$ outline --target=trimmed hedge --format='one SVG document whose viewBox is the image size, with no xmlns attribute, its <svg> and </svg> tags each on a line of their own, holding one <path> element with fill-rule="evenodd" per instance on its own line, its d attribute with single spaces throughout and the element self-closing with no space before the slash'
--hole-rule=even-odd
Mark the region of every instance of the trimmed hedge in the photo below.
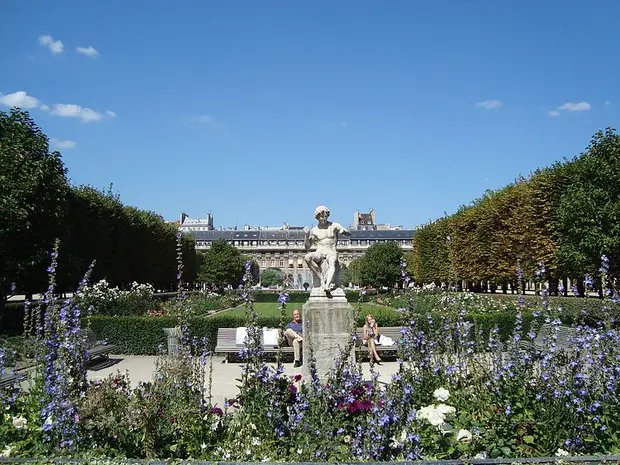
<svg viewBox="0 0 620 465">
<path fill-rule="evenodd" d="M 5 336 L 20 335 L 23 333 L 23 324 L 25 309 L 23 302 L 5 302 L 4 311 L 0 313 L 0 333 Z"/>
<path fill-rule="evenodd" d="M 252 296 L 255 302 L 277 302 L 279 297 L 280 291 L 259 290 L 252 293 Z M 304 303 L 308 301 L 310 293 L 306 291 L 289 291 L 289 303 Z M 355 303 L 359 301 L 360 291 L 344 290 L 349 303 Z"/>
<path fill-rule="evenodd" d="M 165 351 L 166 345 L 166 337 L 163 332 L 163 328 L 174 327 L 178 321 L 172 317 L 145 317 L 141 316 L 119 317 L 96 316 L 90 319 L 92 328 L 99 339 L 106 339 L 120 347 L 120 353 L 138 355 L 156 355 L 161 346 Z M 245 326 L 245 318 L 241 316 L 228 316 L 224 314 L 211 317 L 196 317 L 189 320 L 190 331 L 195 337 L 206 337 L 210 351 L 214 349 L 217 341 L 217 330 L 222 327 L 231 328 Z M 465 318 L 474 323 L 474 330 L 472 334 L 480 334 L 486 338 L 493 327 L 497 326 L 499 330 L 499 338 L 504 341 L 513 333 L 515 322 L 515 315 L 511 313 L 499 313 L 495 314 L 470 314 Z M 407 324 L 404 315 L 389 311 L 378 310 L 374 315 L 379 327 L 400 326 Z M 280 323 L 280 317 L 258 317 L 258 327 L 278 327 Z M 434 325 L 437 329 L 445 322 L 452 318 L 444 315 L 432 314 Z M 415 315 L 416 324 L 428 330 L 429 324 L 427 315 Z M 523 328 L 528 331 L 534 318 L 529 312 L 523 315 Z M 359 314 L 356 319 L 356 326 L 361 327 L 364 323 L 364 315 Z"/>
</svg>

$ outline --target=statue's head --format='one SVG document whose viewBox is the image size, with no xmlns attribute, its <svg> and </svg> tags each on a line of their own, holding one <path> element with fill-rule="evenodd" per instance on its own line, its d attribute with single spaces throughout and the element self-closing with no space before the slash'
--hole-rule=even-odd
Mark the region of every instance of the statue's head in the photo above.
<svg viewBox="0 0 620 465">
<path fill-rule="evenodd" d="M 315 211 L 314 215 L 316 219 L 320 219 L 320 217 L 324 215 L 325 220 L 330 214 L 330 209 L 325 206 L 318 206 L 315 210 Z"/>
</svg>

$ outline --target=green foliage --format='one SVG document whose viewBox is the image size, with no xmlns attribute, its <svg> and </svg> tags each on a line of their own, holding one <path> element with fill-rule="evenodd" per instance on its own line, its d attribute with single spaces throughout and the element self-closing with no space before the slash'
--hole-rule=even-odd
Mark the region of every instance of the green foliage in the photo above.
<svg viewBox="0 0 620 465">
<path fill-rule="evenodd" d="M 351 283 L 351 274 L 347 266 L 341 263 L 340 268 L 340 282 L 342 287 L 348 287 Z"/>
<path fill-rule="evenodd" d="M 348 266 L 348 272 L 351 284 L 355 285 L 359 285 L 361 282 L 360 274 L 361 268 L 361 259 L 355 259 L 350 262 Z"/>
<path fill-rule="evenodd" d="M 604 132 L 600 131 L 595 134 L 585 153 L 570 163 L 565 169 L 568 176 L 556 213 L 558 237 L 558 258 L 563 268 L 572 276 L 577 277 L 586 272 L 596 274 L 601 262 L 601 255 L 607 255 L 610 260 L 610 276 L 618 277 L 620 261 L 620 136 L 611 128 L 607 128 Z"/>
<path fill-rule="evenodd" d="M 279 291 L 259 290 L 252 293 L 253 300 L 256 302 L 278 302 Z M 308 301 L 310 294 L 308 291 L 289 290 L 289 303 L 304 303 Z M 347 298 L 348 302 L 354 303 L 358 301 L 359 297 L 359 291 L 345 290 L 345 294 Z"/>
<path fill-rule="evenodd" d="M 19 289 L 28 294 L 44 288 L 46 283 L 45 266 L 47 255 L 60 231 L 65 208 L 67 185 L 66 171 L 59 152 L 50 152 L 47 138 L 26 112 L 14 108 L 10 113 L 0 112 L 0 226 L 0 307 L 4 304 L 11 282 L 17 282 Z"/>
<path fill-rule="evenodd" d="M 243 273 L 244 258 L 237 248 L 229 244 L 223 238 L 212 242 L 210 249 L 203 253 L 203 262 L 198 273 L 198 280 L 204 283 L 222 288 L 229 285 L 236 289 L 241 281 Z"/>
<path fill-rule="evenodd" d="M 610 277 L 619 278 L 620 244 L 620 148 L 620 137 L 612 128 L 595 134 L 585 153 L 569 162 L 538 170 L 527 178 L 521 177 L 511 184 L 495 191 L 488 191 L 481 197 L 452 215 L 429 223 L 416 230 L 413 241 L 414 251 L 407 258 L 409 273 L 417 283 L 467 281 L 475 288 L 481 283 L 490 283 L 496 286 L 516 285 L 515 271 L 519 268 L 526 279 L 535 279 L 539 263 L 544 263 L 547 273 L 546 277 L 553 281 L 564 277 L 581 278 L 585 272 L 596 276 L 601 263 L 601 255 L 608 255 L 610 262 Z"/>
<path fill-rule="evenodd" d="M 23 332 L 24 308 L 24 304 L 15 302 L 6 302 L 4 306 L 0 305 L 0 334 L 7 336 L 14 335 L 21 335 Z"/>
<path fill-rule="evenodd" d="M 404 259 L 408 266 L 408 271 L 414 280 L 420 282 L 431 282 L 436 281 L 448 283 L 454 281 L 452 266 L 450 258 L 449 246 L 450 236 L 452 234 L 450 220 L 447 216 L 435 221 L 431 222 L 425 226 L 416 230 L 413 237 L 413 253 L 407 253 Z"/>
<path fill-rule="evenodd" d="M 134 281 L 151 284 L 157 289 L 171 289 L 175 288 L 177 262 L 176 253 L 176 227 L 165 222 L 161 216 L 153 212 L 144 211 L 123 205 L 118 196 L 111 191 L 101 191 L 88 186 L 71 187 L 68 193 L 68 213 L 65 223 L 66 229 L 61 244 L 58 281 L 60 289 L 72 289 L 93 260 L 97 261 L 91 278 L 95 281 L 105 278 L 111 285 L 126 288 Z M 184 264 L 184 280 L 190 282 L 195 279 L 196 271 L 195 243 L 193 237 L 185 235 L 182 239 L 182 249 Z"/>
<path fill-rule="evenodd" d="M 371 245 L 367 250 L 361 259 L 360 270 L 360 279 L 361 283 L 378 288 L 386 287 L 390 288 L 401 281 L 400 268 L 400 264 L 402 256 L 402 250 L 395 242 L 383 242 Z"/>
<path fill-rule="evenodd" d="M 283 282 L 284 278 L 283 274 L 281 270 L 277 268 L 267 268 L 261 272 L 260 278 L 260 282 L 263 287 L 280 286 Z"/>
</svg>

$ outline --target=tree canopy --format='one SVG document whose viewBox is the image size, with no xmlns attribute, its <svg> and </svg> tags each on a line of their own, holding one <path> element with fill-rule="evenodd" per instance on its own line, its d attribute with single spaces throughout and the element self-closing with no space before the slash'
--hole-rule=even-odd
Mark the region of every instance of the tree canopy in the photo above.
<svg viewBox="0 0 620 465">
<path fill-rule="evenodd" d="M 281 270 L 277 268 L 267 268 L 261 272 L 260 277 L 260 281 L 262 286 L 267 287 L 276 286 L 280 286 L 283 282 L 284 278 L 283 274 Z"/>
<path fill-rule="evenodd" d="M 199 281 L 222 288 L 229 285 L 235 288 L 239 286 L 243 273 L 243 267 L 245 259 L 238 249 L 228 243 L 222 238 L 212 242 L 210 249 L 203 253 L 203 261 L 198 273 L 198 277 Z"/>
<path fill-rule="evenodd" d="M 60 234 L 65 210 L 68 185 L 65 168 L 59 152 L 50 152 L 47 137 L 34 122 L 27 113 L 15 108 L 8 113 L 0 112 L 0 225 L 0 301 L 4 301 L 9 285 L 14 282 L 41 277 L 39 270 L 45 271 L 48 255 L 56 237 Z"/>
<path fill-rule="evenodd" d="M 378 288 L 387 287 L 392 287 L 398 283 L 401 279 L 400 268 L 401 259 L 403 254 L 399 245 L 393 242 L 380 242 L 370 246 L 360 260 L 360 269 L 359 271 L 361 284 L 368 285 Z"/>
</svg>

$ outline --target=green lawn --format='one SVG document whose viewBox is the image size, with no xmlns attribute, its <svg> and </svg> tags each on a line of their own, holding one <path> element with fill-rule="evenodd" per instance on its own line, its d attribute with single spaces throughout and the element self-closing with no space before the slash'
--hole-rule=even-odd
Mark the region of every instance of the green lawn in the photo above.
<svg viewBox="0 0 620 465">
<path fill-rule="evenodd" d="M 267 317 L 280 317 L 279 303 L 275 302 L 259 302 L 254 304 L 254 308 L 259 315 Z M 390 310 L 395 311 L 391 308 L 370 303 L 362 303 L 362 312 L 364 315 L 369 313 L 372 314 L 379 309 L 382 313 Z M 218 315 L 245 316 L 245 306 L 243 304 L 225 312 L 218 313 Z M 291 303 L 287 305 L 286 312 L 288 316 L 292 316 L 292 311 L 297 308 L 297 309 L 301 310 L 303 304 L 299 303 Z M 357 308 L 357 304 L 352 304 L 353 308 Z"/>
</svg>

